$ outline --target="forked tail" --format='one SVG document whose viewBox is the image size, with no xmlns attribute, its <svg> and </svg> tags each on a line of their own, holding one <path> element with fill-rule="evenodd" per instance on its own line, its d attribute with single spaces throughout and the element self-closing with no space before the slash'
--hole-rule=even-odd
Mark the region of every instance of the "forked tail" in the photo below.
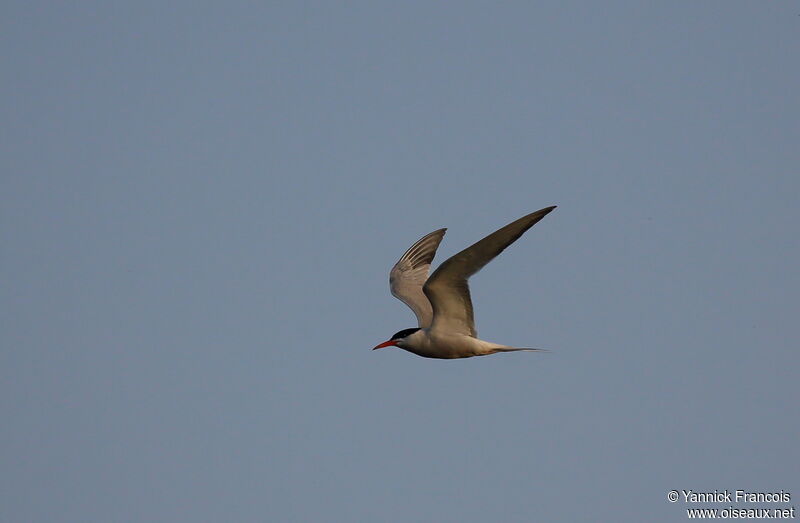
<svg viewBox="0 0 800 523">
<path fill-rule="evenodd" d="M 539 352 L 552 352 L 548 349 L 534 348 L 520 348 L 503 346 L 495 348 L 495 352 L 511 352 L 518 351 Z"/>
</svg>

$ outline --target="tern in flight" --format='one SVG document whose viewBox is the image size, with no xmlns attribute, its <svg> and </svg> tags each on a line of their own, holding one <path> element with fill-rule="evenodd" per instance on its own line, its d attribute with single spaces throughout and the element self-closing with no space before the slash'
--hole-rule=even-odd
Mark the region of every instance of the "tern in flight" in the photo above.
<svg viewBox="0 0 800 523">
<path fill-rule="evenodd" d="M 477 338 L 468 283 L 468 278 L 477 272 L 557 206 L 551 206 L 525 216 L 503 227 L 445 261 L 428 277 L 430 265 L 447 229 L 439 229 L 424 236 L 410 247 L 393 267 L 390 273 L 390 288 L 392 295 L 406 304 L 416 315 L 419 327 L 401 330 L 372 350 L 395 346 L 423 357 L 446 359 L 463 358 L 515 351 L 539 351 L 543 349 L 519 348 L 485 341 Z"/>
</svg>

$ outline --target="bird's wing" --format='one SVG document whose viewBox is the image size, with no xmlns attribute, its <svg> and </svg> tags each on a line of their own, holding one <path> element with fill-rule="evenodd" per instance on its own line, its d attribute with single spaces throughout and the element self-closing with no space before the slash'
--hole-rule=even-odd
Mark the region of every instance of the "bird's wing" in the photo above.
<svg viewBox="0 0 800 523">
<path fill-rule="evenodd" d="M 430 265 L 446 230 L 443 228 L 430 233 L 423 237 L 412 245 L 395 264 L 390 272 L 390 288 L 392 295 L 402 301 L 415 313 L 420 328 L 426 328 L 431 325 L 433 314 L 431 305 L 423 290 L 423 285 L 428 277 Z"/>
<path fill-rule="evenodd" d="M 540 210 L 516 220 L 486 237 L 443 262 L 424 284 L 423 290 L 432 305 L 433 313 L 432 329 L 467 335 L 477 337 L 474 321 L 472 304 L 468 284 L 468 278 L 477 272 L 536 223 L 556 207 L 552 206 Z"/>
</svg>

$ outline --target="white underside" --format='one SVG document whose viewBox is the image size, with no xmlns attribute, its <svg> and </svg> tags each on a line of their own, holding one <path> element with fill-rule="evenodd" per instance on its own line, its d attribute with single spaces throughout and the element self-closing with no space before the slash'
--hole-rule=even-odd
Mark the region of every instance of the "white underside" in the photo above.
<svg viewBox="0 0 800 523">
<path fill-rule="evenodd" d="M 402 344 L 397 346 L 422 357 L 453 359 L 493 354 L 502 351 L 512 350 L 516 348 L 482 340 L 465 335 L 438 331 L 434 329 L 421 329 L 404 339 Z"/>
</svg>

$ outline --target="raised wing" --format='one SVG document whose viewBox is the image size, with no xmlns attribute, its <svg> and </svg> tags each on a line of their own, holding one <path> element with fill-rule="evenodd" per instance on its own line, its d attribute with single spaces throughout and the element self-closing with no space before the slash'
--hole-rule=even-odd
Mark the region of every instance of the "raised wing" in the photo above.
<svg viewBox="0 0 800 523">
<path fill-rule="evenodd" d="M 431 325 L 433 314 L 431 304 L 423 292 L 423 285 L 428 277 L 430 264 L 447 229 L 443 228 L 428 234 L 413 244 L 403 255 L 390 271 L 390 288 L 392 295 L 402 301 L 415 313 L 420 328 L 426 328 Z"/>
<path fill-rule="evenodd" d="M 432 305 L 433 313 L 432 329 L 467 335 L 477 337 L 474 321 L 473 309 L 468 284 L 468 278 L 473 275 L 556 207 L 552 206 L 540 210 L 516 220 L 486 237 L 443 262 L 424 284 L 423 290 Z"/>
</svg>

